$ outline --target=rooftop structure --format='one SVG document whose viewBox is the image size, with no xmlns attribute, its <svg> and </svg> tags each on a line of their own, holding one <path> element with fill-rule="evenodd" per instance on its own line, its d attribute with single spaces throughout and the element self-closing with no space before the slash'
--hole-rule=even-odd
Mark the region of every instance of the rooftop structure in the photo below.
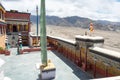
<svg viewBox="0 0 120 80">
<path fill-rule="evenodd" d="M 10 41 L 8 41 L 11 46 L 12 47 L 16 47 L 16 42 L 18 42 L 18 34 L 21 33 L 22 35 L 22 40 L 23 46 L 28 46 L 29 44 L 28 45 L 29 41 L 29 37 L 27 36 L 29 36 L 30 28 L 30 13 L 19 12 L 15 10 L 10 10 L 12 11 L 6 11 L 5 18 L 5 20 L 7 24 L 7 29 L 6 27 L 7 32 L 6 30 L 9 40 Z M 13 38 L 14 36 L 14 40 Z"/>
<path fill-rule="evenodd" d="M 47 71 L 50 71 L 49 68 L 52 69 L 54 68 L 53 63 L 52 66 L 47 61 L 47 57 L 52 60 L 55 65 L 56 69 L 56 80 L 74 80 L 85 79 L 89 79 L 92 77 L 97 78 L 115 76 L 119 76 L 120 74 L 120 57 L 119 52 L 117 52 L 109 50 L 103 48 L 104 41 L 104 37 L 95 37 L 86 35 L 84 36 L 78 35 L 75 37 L 75 41 L 73 41 L 66 39 L 58 37 L 50 36 L 46 36 L 45 16 L 44 12 L 45 8 L 45 4 L 40 3 L 42 8 L 41 11 L 41 36 L 37 36 L 29 34 L 30 30 L 30 13 L 27 13 L 19 12 L 15 10 L 8 11 L 4 11 L 3 5 L 1 8 L 2 8 L 0 21 L 1 21 L 0 29 L 2 36 L 0 36 L 1 41 L 2 40 L 1 44 L 3 44 L 2 47 L 5 47 L 5 39 L 6 31 L 10 41 L 9 42 L 11 46 L 12 47 L 17 47 L 16 42 L 20 40 L 20 43 L 21 41 L 23 45 L 29 46 L 33 46 L 34 42 L 36 42 L 38 37 L 39 38 L 39 42 L 41 42 L 41 48 L 39 49 L 30 48 L 26 48 L 26 50 L 23 48 L 19 49 L 19 44 L 17 50 L 14 48 L 9 49 L 10 52 L 11 50 L 11 55 L 9 56 L 0 55 L 0 57 L 6 61 L 6 63 L 1 69 L 5 69 L 5 75 L 9 77 L 14 80 L 22 80 L 26 79 L 31 80 L 35 80 L 40 78 L 39 72 L 41 73 L 46 71 L 46 72 L 49 77 L 49 75 Z M 35 64 L 36 62 L 40 63 L 40 59 L 42 60 L 41 64 L 43 65 L 38 66 L 41 71 L 40 71 L 35 68 Z M 18 53 L 16 52 L 18 52 L 27 52 L 32 54 L 15 55 Z M 47 51 L 47 46 L 55 50 L 49 51 Z M 5 19 L 7 24 L 7 30 L 5 27 Z M 39 52 L 31 52 L 33 51 L 37 51 L 39 50 Z M 18 38 L 22 36 L 22 38 L 18 39 Z M 7 17 L 4 17 L 4 13 L 5 15 Z M 88 76 L 89 73 L 91 77 Z M 46 78 L 46 76 L 43 77 Z M 47 55 L 48 52 L 48 57 Z"/>
<path fill-rule="evenodd" d="M 39 80 L 40 71 L 35 67 L 36 65 L 36 63 L 40 63 L 40 56 L 41 58 L 40 53 L 42 52 L 30 52 L 30 54 L 18 55 L 16 55 L 16 51 L 17 49 L 15 48 L 11 48 L 13 49 L 10 49 L 12 54 L 10 55 L 12 56 L 6 56 L 0 55 L 1 58 L 7 62 L 2 66 L 1 70 L 2 68 L 4 71 L 5 76 L 9 77 L 10 78 L 12 79 L 10 80 L 37 80 L 37 79 Z M 53 62 L 56 67 L 57 71 L 56 78 L 53 80 L 77 80 L 92 79 L 91 77 L 87 75 L 88 74 L 82 71 L 82 70 L 72 63 L 72 62 L 61 55 L 56 51 L 47 51 L 48 55 L 48 58 Z"/>
<path fill-rule="evenodd" d="M 16 10 L 9 10 L 11 11 L 6 11 L 5 17 L 6 19 L 6 21 L 12 21 L 10 20 L 17 22 L 18 21 L 23 22 L 21 21 L 26 22 L 30 21 L 30 13 L 24 12 L 19 12 Z"/>
<path fill-rule="evenodd" d="M 5 12 L 6 12 L 4 7 L 3 7 L 1 3 L 0 4 L 0 47 L 3 49 L 5 49 L 5 40 L 6 36 L 5 38 L 6 34 L 6 27 L 5 16 Z"/>
</svg>

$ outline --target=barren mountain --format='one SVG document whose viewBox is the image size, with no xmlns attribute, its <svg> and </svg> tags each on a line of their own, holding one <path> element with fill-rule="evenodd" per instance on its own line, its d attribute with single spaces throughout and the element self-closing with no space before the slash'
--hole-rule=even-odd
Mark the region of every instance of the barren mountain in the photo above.
<svg viewBox="0 0 120 80">
<path fill-rule="evenodd" d="M 83 28 L 85 29 L 89 27 L 90 22 L 92 22 L 94 24 L 94 28 L 100 30 L 111 31 L 115 31 L 119 32 L 120 30 L 120 22 L 113 22 L 102 20 L 97 20 L 97 21 L 89 19 L 89 18 L 80 17 L 76 16 L 66 17 L 62 18 L 55 16 L 46 16 L 46 21 L 47 25 L 60 26 L 62 26 L 71 27 L 71 26 Z M 31 16 L 31 20 L 33 24 L 36 24 L 36 16 L 32 15 Z"/>
</svg>

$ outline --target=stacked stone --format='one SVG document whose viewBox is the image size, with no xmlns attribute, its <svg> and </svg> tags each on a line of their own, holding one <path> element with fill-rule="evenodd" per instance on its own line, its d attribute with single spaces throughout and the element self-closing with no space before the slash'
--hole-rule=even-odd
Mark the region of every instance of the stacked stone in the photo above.
<svg viewBox="0 0 120 80">
<path fill-rule="evenodd" d="M 5 42 L 6 50 L 10 49 L 9 48 L 8 40 L 8 36 L 6 36 Z"/>
<path fill-rule="evenodd" d="M 18 36 L 18 43 L 21 50 L 22 48 L 22 42 L 21 33 L 19 33 Z"/>
</svg>

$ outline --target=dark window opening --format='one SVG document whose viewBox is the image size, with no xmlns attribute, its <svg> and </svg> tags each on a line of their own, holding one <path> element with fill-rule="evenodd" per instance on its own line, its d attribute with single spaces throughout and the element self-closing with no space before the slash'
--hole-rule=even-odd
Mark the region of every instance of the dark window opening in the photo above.
<svg viewBox="0 0 120 80">
<path fill-rule="evenodd" d="M 17 27 L 16 25 L 13 25 L 13 32 L 18 32 Z"/>
</svg>

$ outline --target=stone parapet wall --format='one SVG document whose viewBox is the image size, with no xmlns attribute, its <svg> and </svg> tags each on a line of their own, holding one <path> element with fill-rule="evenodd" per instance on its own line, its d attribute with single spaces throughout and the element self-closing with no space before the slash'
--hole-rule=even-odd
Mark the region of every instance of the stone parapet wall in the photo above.
<svg viewBox="0 0 120 80">
<path fill-rule="evenodd" d="M 94 50 L 94 52 L 90 50 L 93 49 L 96 47 L 105 49 L 103 48 L 104 42 L 104 38 L 100 37 L 81 36 L 76 36 L 76 40 L 75 41 L 71 41 L 66 39 L 60 38 L 59 37 L 47 36 L 48 43 L 53 46 L 56 50 L 64 56 L 69 59 L 82 69 L 85 71 L 89 73 L 94 77 L 100 77 L 115 76 L 120 75 L 120 58 L 119 54 L 118 57 L 115 57 L 116 54 L 113 53 L 115 53 L 114 51 L 110 51 L 109 54 L 105 52 L 101 51 L 97 52 L 99 51 Z M 107 56 L 101 55 L 99 54 L 104 54 Z"/>
<path fill-rule="evenodd" d="M 91 57 L 92 59 L 96 58 L 97 63 L 100 63 L 96 65 L 103 70 L 107 69 L 106 68 L 106 66 L 109 71 L 108 72 L 108 76 L 113 75 L 120 75 L 120 57 L 119 59 L 120 55 L 119 57 L 120 53 L 114 51 L 114 52 L 106 49 L 102 48 L 92 47 L 94 48 L 90 48 L 89 50 L 88 57 Z M 109 54 L 115 54 L 113 56 L 109 55 Z M 101 49 L 101 51 L 99 51 L 96 49 Z M 106 52 L 106 50 L 110 52 L 111 53 Z M 104 54 L 102 51 L 102 50 L 104 50 Z"/>
</svg>

